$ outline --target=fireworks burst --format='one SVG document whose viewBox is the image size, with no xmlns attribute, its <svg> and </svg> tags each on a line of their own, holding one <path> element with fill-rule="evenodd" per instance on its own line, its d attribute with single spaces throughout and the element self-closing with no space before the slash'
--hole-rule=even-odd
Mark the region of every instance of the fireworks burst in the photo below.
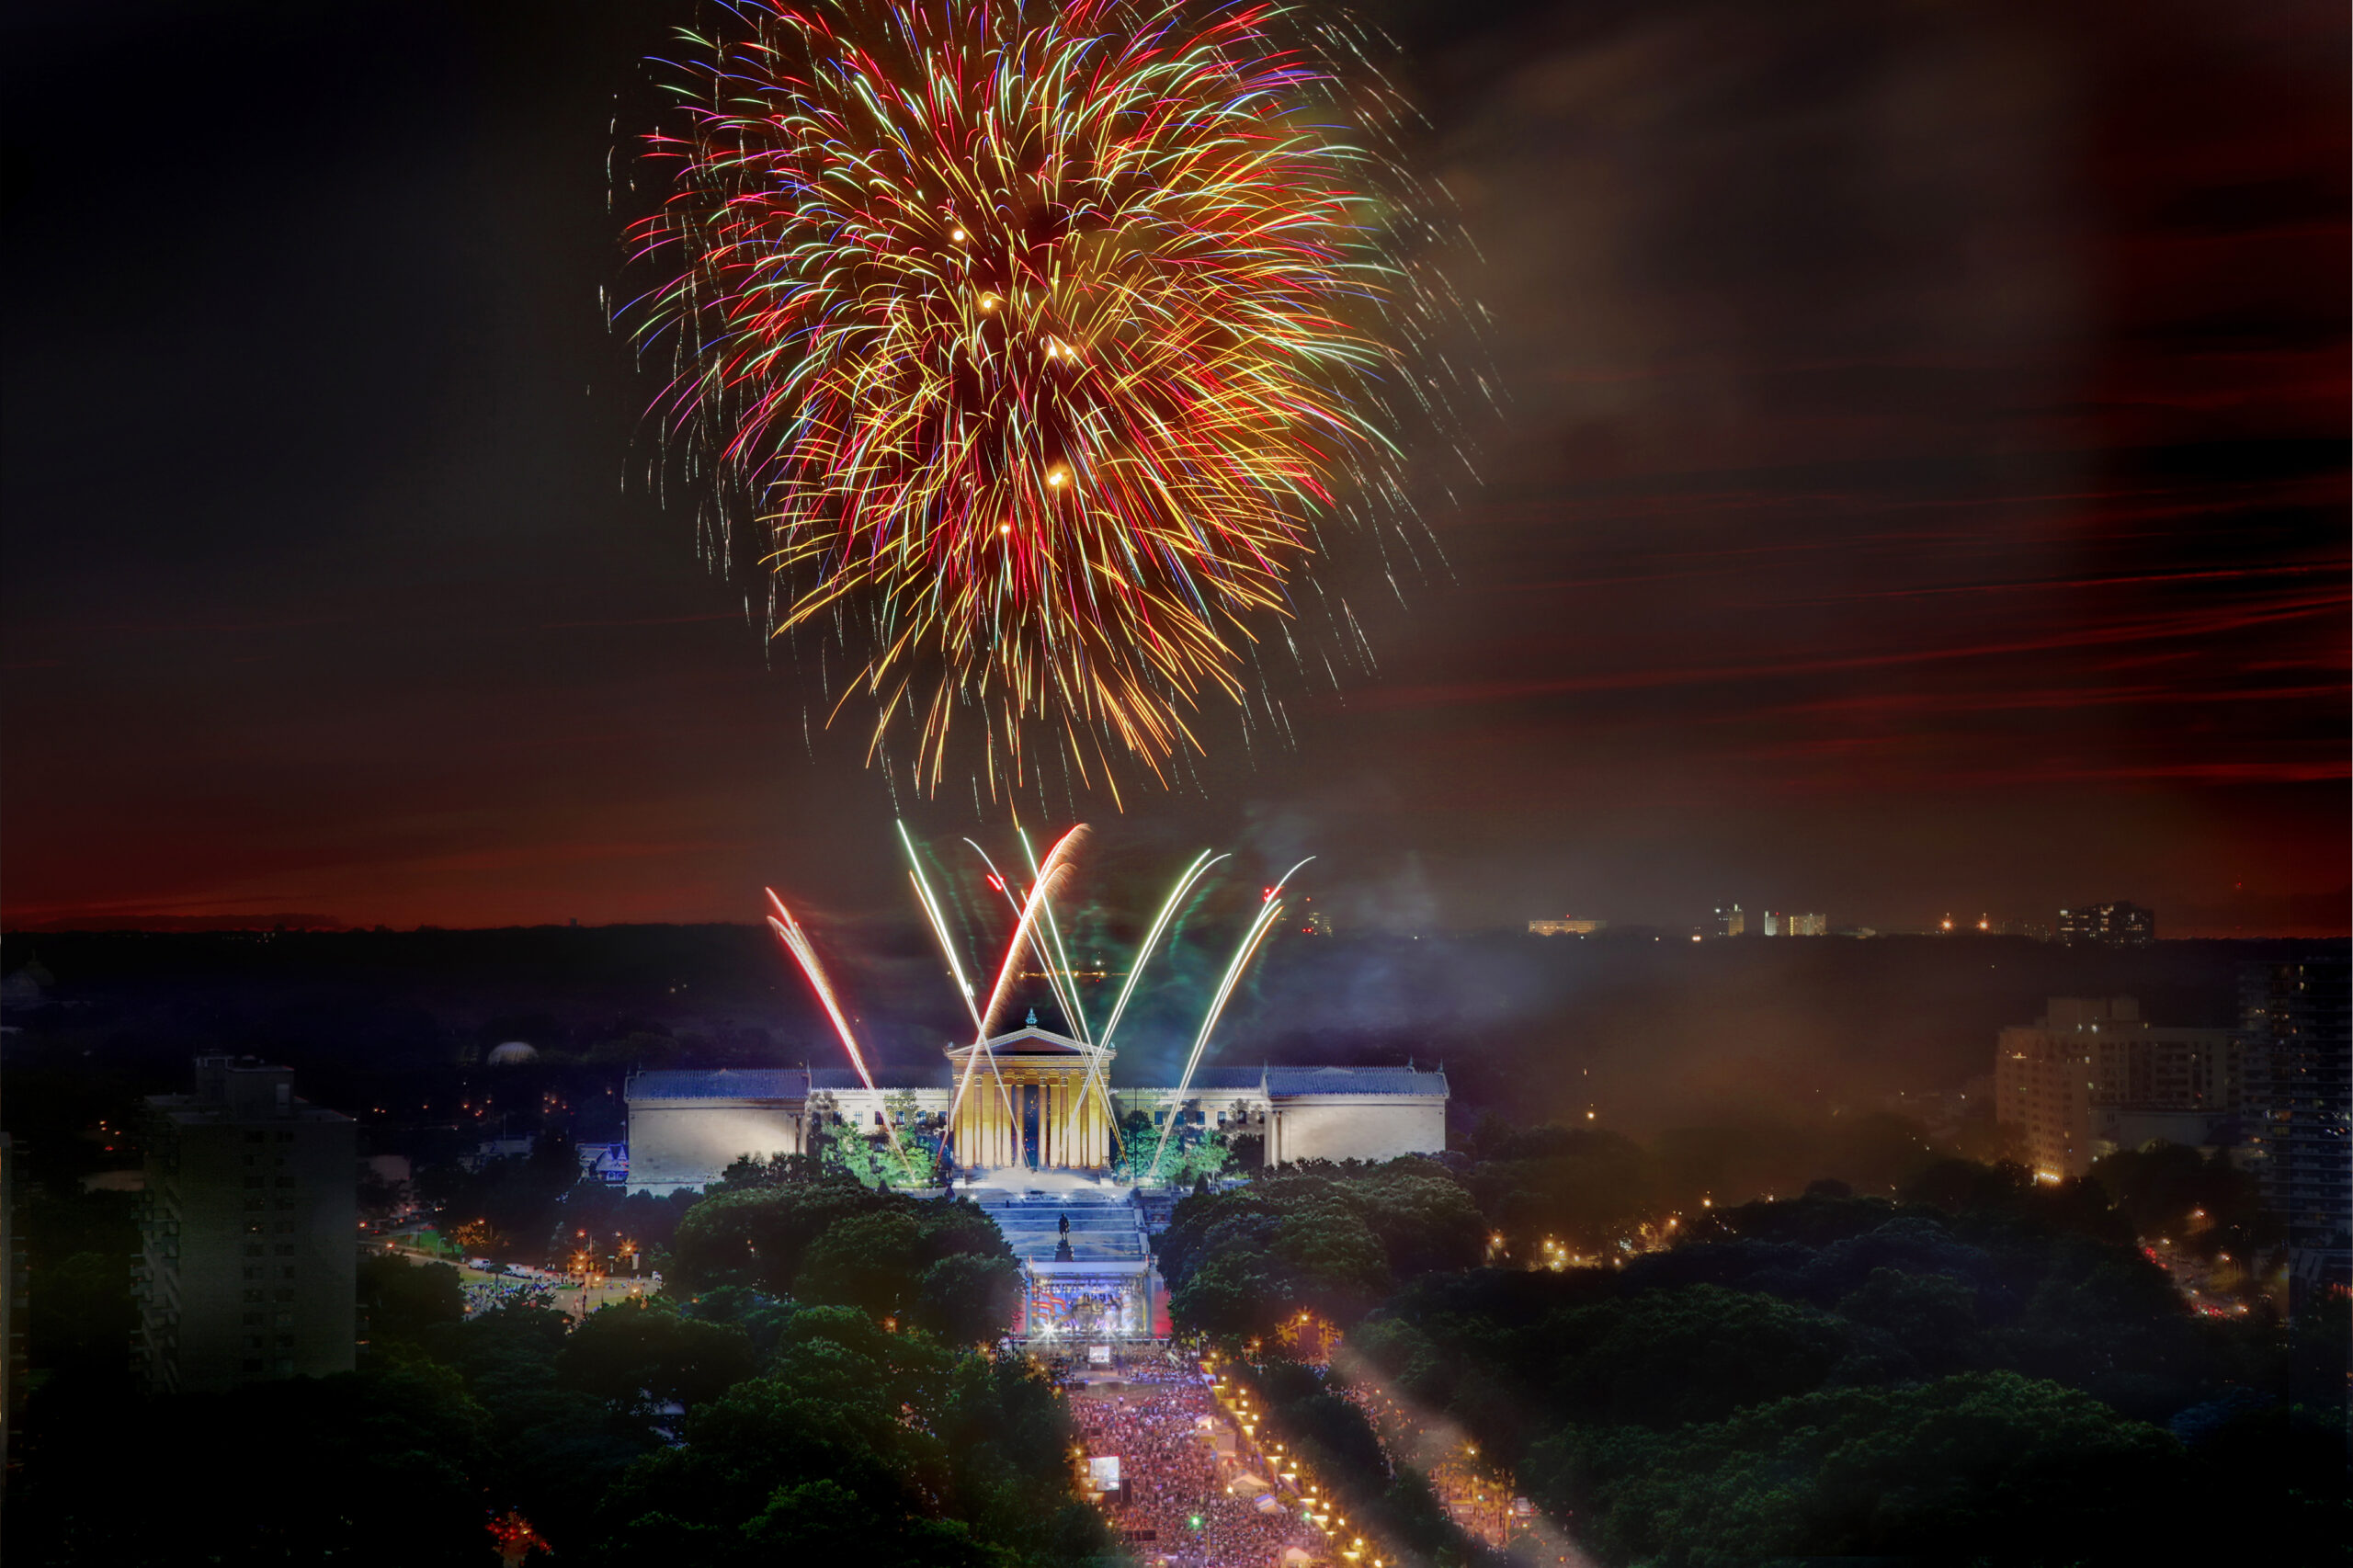
<svg viewBox="0 0 2353 1568">
<path fill-rule="evenodd" d="M 1042 745 L 1116 790 L 1114 762 L 1131 757 L 1164 778 L 1205 698 L 1244 696 L 1254 625 L 1290 612 L 1290 590 L 1331 521 L 1370 520 L 1398 505 L 1401 433 L 1449 403 L 1428 360 L 1442 291 L 1417 258 L 1441 233 L 1394 154 L 1395 105 L 1344 24 L 1305 29 L 1283 8 L 1224 0 L 846 0 L 835 6 L 737 0 L 727 33 L 688 34 L 675 120 L 647 140 L 670 176 L 667 199 L 631 230 L 634 248 L 663 278 L 631 312 L 641 352 L 666 356 L 673 374 L 657 412 L 709 488 L 725 554 L 746 522 L 773 579 L 776 631 L 824 626 L 855 651 L 829 671 L 840 707 L 861 693 L 875 704 L 870 758 L 895 722 L 915 726 L 915 781 L 937 790 L 956 738 L 991 786 L 1020 781 Z"/>
<path fill-rule="evenodd" d="M 953 1091 L 948 1119 L 952 1126 L 976 1085 L 985 1097 L 993 1090 L 1017 1131 L 1020 1118 L 993 1055 L 983 1051 L 1026 961 L 1045 979 L 1070 1036 L 1091 1049 L 1083 1085 L 1070 1109 L 1072 1137 L 1084 1102 L 1108 1100 L 1108 1062 L 1142 974 L 1161 948 L 1179 910 L 1203 891 L 1210 873 L 1230 856 L 1200 851 L 1173 883 L 1138 949 L 1098 1032 L 1091 1022 L 1052 903 L 1064 890 L 1087 832 L 1083 824 L 1063 833 L 1040 860 L 1017 829 L 1029 879 L 1025 888 L 1007 880 L 980 846 L 965 841 L 987 869 L 986 883 L 1014 918 L 986 994 L 976 988 L 914 840 L 901 823 L 898 831 L 915 899 L 942 953 L 974 1031 L 973 1045 Z M 1169 1116 L 1140 1176 L 1155 1177 L 1181 1106 L 1227 1006 L 1285 908 L 1284 889 L 1309 861 L 1302 859 L 1267 890 L 1199 1018 L 1176 1087 L 1168 1096 Z M 807 934 L 773 890 L 768 890 L 769 925 L 793 956 L 868 1092 L 880 1093 L 849 1021 Z M 894 1128 L 886 1120 L 885 1132 L 904 1169 L 912 1171 Z M 976 1082 L 983 1059 L 991 1075 L 987 1085 Z"/>
</svg>

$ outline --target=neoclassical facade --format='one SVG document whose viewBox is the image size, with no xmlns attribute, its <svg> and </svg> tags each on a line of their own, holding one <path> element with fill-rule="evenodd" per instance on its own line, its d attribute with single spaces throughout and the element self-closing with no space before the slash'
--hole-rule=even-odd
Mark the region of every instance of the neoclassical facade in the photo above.
<svg viewBox="0 0 2353 1568">
<path fill-rule="evenodd" d="M 961 1165 L 987 1172 L 1046 1169 L 1100 1172 L 1113 1163 L 1118 1123 L 1131 1112 L 1261 1137 L 1267 1165 L 1312 1159 L 1383 1159 L 1445 1149 L 1447 1084 L 1442 1072 L 1404 1067 L 1216 1067 L 1199 1071 L 1178 1105 L 1175 1085 L 1112 1085 L 1109 1052 L 1033 1025 L 972 1046 L 950 1048 L 941 1072 L 868 1088 L 847 1068 L 642 1072 L 627 1086 L 629 1189 L 663 1194 L 706 1186 L 739 1157 L 806 1153 L 816 1129 L 837 1124 L 867 1131 L 923 1117 L 949 1117 L 949 1152 Z"/>
<path fill-rule="evenodd" d="M 1031 1167 L 1100 1171 L 1112 1164 L 1114 1126 L 1119 1117 L 1108 1079 L 1110 1052 L 1031 1025 L 1015 1033 L 948 1051 L 950 1074 L 958 1088 L 951 1096 L 950 1147 L 961 1164 L 983 1168 Z"/>
</svg>

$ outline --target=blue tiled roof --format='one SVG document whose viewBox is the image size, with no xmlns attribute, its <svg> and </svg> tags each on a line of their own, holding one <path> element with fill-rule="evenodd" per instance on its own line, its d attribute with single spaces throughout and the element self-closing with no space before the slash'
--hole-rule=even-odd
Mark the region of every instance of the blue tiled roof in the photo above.
<svg viewBox="0 0 2353 1568">
<path fill-rule="evenodd" d="M 887 1064 L 873 1066 L 876 1087 L 886 1093 L 906 1088 L 938 1088 L 951 1085 L 954 1077 L 943 1062 L 912 1066 Z M 862 1090 L 865 1085 L 854 1067 L 812 1067 L 810 1074 L 814 1089 L 834 1091 Z"/>
<path fill-rule="evenodd" d="M 799 1069 L 722 1069 L 708 1071 L 665 1070 L 638 1072 L 628 1080 L 625 1096 L 631 1101 L 743 1098 L 762 1099 L 799 1099 L 806 1096 L 809 1074 Z"/>
<path fill-rule="evenodd" d="M 1290 1096 L 1318 1093 L 1358 1095 L 1446 1096 L 1449 1090 L 1443 1072 L 1430 1072 L 1401 1067 L 1346 1067 L 1294 1068 L 1269 1067 L 1265 1071 L 1267 1091 L 1270 1096 Z"/>
<path fill-rule="evenodd" d="M 1444 1073 L 1400 1067 L 1301 1067 L 1227 1065 L 1200 1067 L 1194 1072 L 1188 1096 L 1263 1092 L 1284 1096 L 1324 1093 L 1355 1095 L 1446 1096 L 1449 1091 Z M 1174 1089 L 1172 1079 L 1159 1082 L 1120 1085 L 1121 1092 L 1144 1093 Z"/>
<path fill-rule="evenodd" d="M 1201 1090 L 1257 1091 L 1260 1087 L 1265 1070 L 1261 1065 L 1246 1066 L 1206 1066 L 1197 1069 L 1192 1081 L 1193 1088 Z"/>
</svg>

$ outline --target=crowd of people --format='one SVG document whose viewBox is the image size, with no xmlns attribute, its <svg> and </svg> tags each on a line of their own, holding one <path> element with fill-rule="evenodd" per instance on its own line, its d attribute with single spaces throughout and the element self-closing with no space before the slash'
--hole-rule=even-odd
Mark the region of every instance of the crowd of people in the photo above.
<svg viewBox="0 0 2353 1568">
<path fill-rule="evenodd" d="M 1268 1492 L 1244 1462 L 1220 1453 L 1215 1438 L 1221 1421 L 1206 1376 L 1191 1362 L 1173 1365 L 1154 1361 L 1123 1369 L 1121 1380 L 1074 1387 L 1072 1408 L 1089 1457 L 1119 1457 L 1122 1489 L 1102 1499 L 1108 1515 L 1141 1562 L 1177 1568 L 1282 1568 L 1285 1562 L 1329 1561 L 1330 1544 L 1323 1533 L 1298 1513 L 1296 1502 L 1261 1506 Z"/>
</svg>

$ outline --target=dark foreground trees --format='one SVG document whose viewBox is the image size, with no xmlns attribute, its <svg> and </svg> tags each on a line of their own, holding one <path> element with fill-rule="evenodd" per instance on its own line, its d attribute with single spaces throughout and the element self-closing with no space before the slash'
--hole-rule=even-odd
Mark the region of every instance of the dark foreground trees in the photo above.
<svg viewBox="0 0 2353 1568">
<path fill-rule="evenodd" d="M 1427 1272 L 1474 1266 L 1485 1251 L 1485 1224 L 1464 1185 L 1438 1162 L 1412 1157 L 1378 1165 L 1312 1166 L 1281 1170 L 1229 1191 L 1196 1193 L 1178 1202 L 1171 1225 L 1155 1242 L 1155 1252 L 1177 1319 L 1186 1326 L 1214 1335 L 1245 1338 L 1267 1332 L 1302 1309 L 1348 1323 L 1404 1280 Z"/>
<path fill-rule="evenodd" d="M 1072 1493 L 1066 1413 L 1061 1395 L 1026 1363 L 949 1348 L 923 1335 L 893 1334 L 851 1308 L 803 1308 L 760 1376 L 737 1385 L 688 1417 L 682 1445 L 654 1454 L 623 1475 L 599 1514 L 607 1560 L 618 1568 L 689 1563 L 769 1563 L 785 1551 L 804 1561 L 853 1561 L 888 1568 L 1081 1561 L 1109 1550 L 1099 1517 Z"/>
<path fill-rule="evenodd" d="M 995 1336 L 1010 1320 L 1018 1298 L 1018 1268 L 995 1224 L 969 1200 L 922 1199 L 868 1187 L 840 1171 L 813 1170 L 785 1179 L 722 1193 L 699 1202 L 678 1225 L 668 1272 L 673 1290 L 688 1295 L 727 1287 L 746 1288 L 806 1302 L 855 1307 L 875 1318 L 924 1328 L 952 1343 L 972 1344 Z"/>
<path fill-rule="evenodd" d="M 183 1564 L 350 1564 L 361 1568 L 486 1568 L 493 1564 L 481 1479 L 495 1469 L 491 1417 L 454 1370 L 406 1357 L 363 1373 L 258 1385 L 232 1394 L 154 1398 L 118 1380 L 63 1377 L 40 1389 L 25 1424 L 37 1437 L 10 1487 L 6 1560 L 28 1568 L 104 1563 L 127 1568 L 183 1568 Z"/>
<path fill-rule="evenodd" d="M 709 1199 L 688 1214 L 676 1294 L 605 1308 L 582 1322 L 541 1306 L 510 1306 L 467 1318 L 454 1269 L 378 1256 L 360 1267 L 363 1361 L 352 1375 L 254 1385 L 225 1395 L 155 1397 L 131 1388 L 122 1369 L 66 1365 L 37 1393 L 5 1515 L 6 1562 L 30 1567 L 347 1562 L 365 1568 L 486 1568 L 496 1560 L 492 1525 L 519 1516 L 563 1563 L 748 1563 L 809 1560 L 1058 1568 L 1099 1561 L 1112 1547 L 1075 1486 L 1065 1402 L 1023 1361 L 972 1348 L 1004 1332 L 1013 1303 L 1011 1262 L 993 1224 L 968 1204 L 915 1202 L 820 1173 L 792 1172 L 776 1183 Z"/>
<path fill-rule="evenodd" d="M 1966 1374 L 1918 1385 L 1828 1390 L 1752 1407 L 1724 1420 L 1657 1432 L 1636 1427 L 1566 1432 L 1538 1444 L 1528 1466 L 1536 1483 L 1555 1503 L 1574 1495 L 1586 1539 L 1617 1561 L 1650 1561 L 1708 1568 L 1789 1555 L 2062 1564 L 2163 1558 L 2172 1502 L 2188 1473 L 2182 1447 L 2163 1430 L 2124 1418 L 2089 1396 L 2010 1373 Z"/>
<path fill-rule="evenodd" d="M 1889 1560 L 1924 1564 L 2065 1564 L 2219 1558 L 2243 1551 L 2252 1520 L 2269 1540 L 2337 1542 L 2344 1535 L 2343 1315 L 2290 1332 L 2258 1303 L 2242 1315 L 2197 1311 L 2137 1242 L 2136 1221 L 2231 1214 L 2236 1178 L 2207 1163 L 2165 1156 L 2115 1165 L 2101 1180 L 2043 1186 L 2016 1168 L 1949 1161 L 1925 1165 L 1898 1198 L 1857 1197 L 1846 1183 L 1819 1183 L 1803 1197 L 1685 1214 L 1667 1250 L 1612 1246 L 1609 1267 L 1446 1267 L 1435 1181 L 1481 1204 L 1450 1234 L 1510 1251 L 1514 1226 L 1556 1222 L 1574 1207 L 1568 1172 L 1608 1172 L 1624 1153 L 1591 1137 L 1494 1137 L 1486 1159 L 1288 1173 L 1182 1205 L 1162 1247 L 1180 1322 L 1247 1345 L 1301 1306 L 1347 1313 L 1352 1325 L 1337 1376 L 1372 1376 L 1425 1416 L 1454 1422 L 1603 1562 L 1708 1568 L 1791 1559 Z M 1344 1413 L 1314 1374 L 1292 1370 L 1291 1415 L 1302 1430 Z M 1613 1228 L 1630 1218 L 1624 1187 L 1595 1195 L 1586 1222 Z M 1347 1471 L 1346 1421 L 1329 1421 L 1332 1451 L 1317 1471 Z M 1413 1181 L 1385 1213 L 1383 1196 L 1407 1172 Z M 2189 1499 L 2224 1496 L 2232 1509 L 2202 1508 Z"/>
</svg>

